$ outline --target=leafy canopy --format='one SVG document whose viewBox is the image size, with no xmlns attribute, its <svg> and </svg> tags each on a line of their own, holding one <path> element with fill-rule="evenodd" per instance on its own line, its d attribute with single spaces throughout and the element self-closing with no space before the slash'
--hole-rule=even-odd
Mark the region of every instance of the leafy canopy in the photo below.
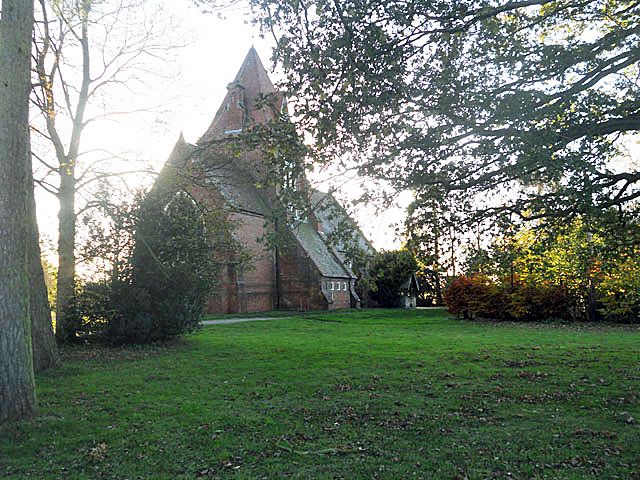
<svg viewBox="0 0 640 480">
<path fill-rule="evenodd" d="M 356 0 L 333 1 L 321 0 L 253 0 L 261 24 L 278 39 L 275 56 L 288 74 L 287 88 L 301 118 L 301 125 L 315 137 L 317 152 L 329 159 L 339 156 L 357 167 L 361 174 L 391 182 L 397 190 L 412 188 L 420 194 L 435 184 L 456 195 L 460 207 L 477 206 L 478 197 L 486 199 L 479 212 L 492 215 L 496 210 L 514 212 L 526 218 L 590 213 L 611 207 L 629 208 L 640 195 L 640 170 L 630 160 L 627 146 L 640 127 L 639 69 L 640 51 L 640 5 L 632 0 L 462 0 L 458 1 Z"/>
</svg>

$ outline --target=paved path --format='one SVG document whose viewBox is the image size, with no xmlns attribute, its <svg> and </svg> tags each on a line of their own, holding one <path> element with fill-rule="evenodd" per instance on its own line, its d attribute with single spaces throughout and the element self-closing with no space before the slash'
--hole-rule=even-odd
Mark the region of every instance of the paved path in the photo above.
<svg viewBox="0 0 640 480">
<path fill-rule="evenodd" d="M 292 316 L 282 316 L 280 317 L 258 317 L 236 318 L 225 319 L 211 320 L 205 320 L 200 323 L 203 325 L 207 325 L 230 324 L 247 322 L 260 321 L 265 321 L 276 320 L 281 319 L 292 318 Z"/>
</svg>

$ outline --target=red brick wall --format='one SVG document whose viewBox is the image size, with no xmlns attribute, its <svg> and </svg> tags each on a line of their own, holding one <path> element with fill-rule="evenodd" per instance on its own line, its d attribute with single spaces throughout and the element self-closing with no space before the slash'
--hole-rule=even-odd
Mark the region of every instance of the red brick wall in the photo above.
<svg viewBox="0 0 640 480">
<path fill-rule="evenodd" d="M 239 272 L 233 265 L 222 269 L 220 280 L 220 285 L 212 294 L 207 306 L 207 313 L 259 312 L 274 310 L 275 282 L 274 253 L 258 240 L 267 233 L 264 226 L 265 219 L 261 216 L 243 213 L 234 212 L 229 215 L 235 227 L 235 237 L 244 247 L 250 255 L 247 268 Z"/>
<path fill-rule="evenodd" d="M 287 235 L 288 241 L 279 250 L 280 299 L 276 298 L 277 287 L 276 282 L 275 253 L 258 240 L 268 235 L 265 225 L 265 218 L 259 215 L 237 212 L 231 212 L 229 218 L 235 227 L 234 236 L 240 241 L 251 257 L 248 262 L 249 267 L 239 272 L 232 263 L 221 269 L 219 283 L 211 295 L 206 306 L 206 313 L 261 312 L 278 308 L 304 311 L 343 308 L 349 308 L 351 301 L 348 279 L 324 278 L 299 244 L 292 235 Z M 221 195 L 212 187 L 194 187 L 193 194 L 197 199 L 210 207 L 218 207 L 222 204 Z M 334 280 L 334 290 L 330 291 L 330 284 Z M 340 282 L 340 290 L 336 287 Z M 347 282 L 347 290 L 343 289 Z"/>
<path fill-rule="evenodd" d="M 303 253 L 301 247 L 288 247 L 280 252 L 279 258 L 281 295 L 280 296 L 280 308 L 284 309 L 305 311 L 312 310 L 322 310 L 328 308 L 328 303 L 320 288 L 322 278 L 310 261 Z"/>
<path fill-rule="evenodd" d="M 258 241 L 268 234 L 265 227 L 265 219 L 261 216 L 239 213 L 231 213 L 231 220 L 236 225 L 235 236 L 240 241 L 251 256 L 247 268 L 238 275 L 240 299 L 240 311 L 251 312 L 274 310 L 275 278 L 274 253 L 265 243 Z"/>
<path fill-rule="evenodd" d="M 325 277 L 323 280 L 324 284 L 323 286 L 327 295 L 333 301 L 329 305 L 329 309 L 350 308 L 351 306 L 350 279 L 336 278 Z M 333 283 L 333 289 L 331 288 Z"/>
<path fill-rule="evenodd" d="M 305 311 L 342 308 L 349 308 L 351 304 L 351 296 L 349 286 L 349 279 L 343 279 L 323 277 L 316 267 L 303 250 L 297 243 L 294 238 L 290 237 L 286 245 L 281 249 L 280 258 L 281 296 L 281 308 Z M 330 290 L 332 280 L 334 284 L 334 290 Z M 338 291 L 338 282 L 341 287 Z"/>
</svg>

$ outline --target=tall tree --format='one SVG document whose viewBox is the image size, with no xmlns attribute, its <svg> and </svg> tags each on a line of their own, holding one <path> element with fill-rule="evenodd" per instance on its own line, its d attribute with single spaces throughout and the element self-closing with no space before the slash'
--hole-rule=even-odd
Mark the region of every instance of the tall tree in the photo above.
<svg viewBox="0 0 640 480">
<path fill-rule="evenodd" d="M 0 300 L 0 423 L 25 416 L 31 413 L 35 404 L 34 378 L 31 343 L 31 328 L 29 312 L 29 285 L 27 269 L 28 213 L 29 187 L 28 176 L 29 154 L 28 100 L 31 86 L 30 75 L 30 65 L 31 36 L 33 25 L 33 0 L 3 0 L 0 21 Z"/>
<path fill-rule="evenodd" d="M 31 332 L 34 370 L 38 372 L 54 366 L 58 362 L 57 348 L 52 325 L 51 311 L 42 263 L 41 253 L 39 241 L 39 232 L 36 213 L 36 206 L 34 193 L 31 154 L 29 160 L 27 173 L 29 183 L 28 187 L 27 222 L 28 220 L 27 256 L 29 283 L 30 287 L 29 292 L 31 324 Z"/>
<path fill-rule="evenodd" d="M 640 193 L 640 173 L 632 151 L 626 152 L 630 139 L 640 128 L 640 4 L 634 0 L 461 0 L 457 1 L 405 0 L 309 0 L 254 0 L 262 25 L 276 36 L 278 44 L 275 55 L 289 75 L 286 85 L 306 128 L 315 136 L 317 149 L 328 155 L 351 159 L 364 175 L 390 180 L 397 189 L 418 189 L 435 182 L 463 199 L 480 194 L 488 201 L 478 209 L 485 213 L 508 211 L 529 218 L 599 212 L 611 207 L 636 208 Z"/>
<path fill-rule="evenodd" d="M 87 187 L 94 181 L 128 173 L 139 173 L 140 168 L 125 172 L 106 171 L 99 166 L 116 157 L 104 148 L 99 149 L 107 155 L 88 161 L 81 147 L 83 135 L 88 125 L 108 116 L 133 112 L 114 111 L 105 104 L 97 108 L 92 102 L 98 101 L 107 94 L 109 87 L 123 87 L 130 91 L 143 80 L 137 75 L 142 71 L 147 77 L 144 60 L 170 49 L 165 42 L 156 40 L 162 34 L 157 27 L 161 12 L 145 10 L 146 1 L 137 0 L 69 0 L 55 1 L 39 0 L 39 14 L 43 16 L 36 30 L 34 46 L 35 68 L 38 82 L 32 100 L 42 113 L 44 128 L 35 130 L 54 146 L 55 159 L 35 157 L 60 180 L 57 186 L 47 180 L 39 182 L 45 189 L 56 196 L 60 206 L 58 228 L 58 262 L 56 313 L 56 336 L 60 342 L 71 340 L 79 327 L 78 320 L 71 312 L 76 280 L 76 252 L 77 217 L 87 206 L 76 204 L 79 192 L 87 193 Z"/>
</svg>

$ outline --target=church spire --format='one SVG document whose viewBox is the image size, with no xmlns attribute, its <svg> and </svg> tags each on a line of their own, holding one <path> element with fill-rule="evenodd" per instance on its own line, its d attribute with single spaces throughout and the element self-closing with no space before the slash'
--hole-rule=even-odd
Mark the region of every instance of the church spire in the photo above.
<svg viewBox="0 0 640 480">
<path fill-rule="evenodd" d="M 283 97 L 275 89 L 253 45 L 249 50 L 235 78 L 227 87 L 227 94 L 212 123 L 206 132 L 199 141 L 199 144 L 222 138 L 227 135 L 237 134 L 243 131 L 252 123 L 264 123 L 275 120 L 274 107 L 280 109 Z M 272 106 L 264 103 L 274 103 Z M 263 101 L 266 96 L 267 102 Z"/>
</svg>

